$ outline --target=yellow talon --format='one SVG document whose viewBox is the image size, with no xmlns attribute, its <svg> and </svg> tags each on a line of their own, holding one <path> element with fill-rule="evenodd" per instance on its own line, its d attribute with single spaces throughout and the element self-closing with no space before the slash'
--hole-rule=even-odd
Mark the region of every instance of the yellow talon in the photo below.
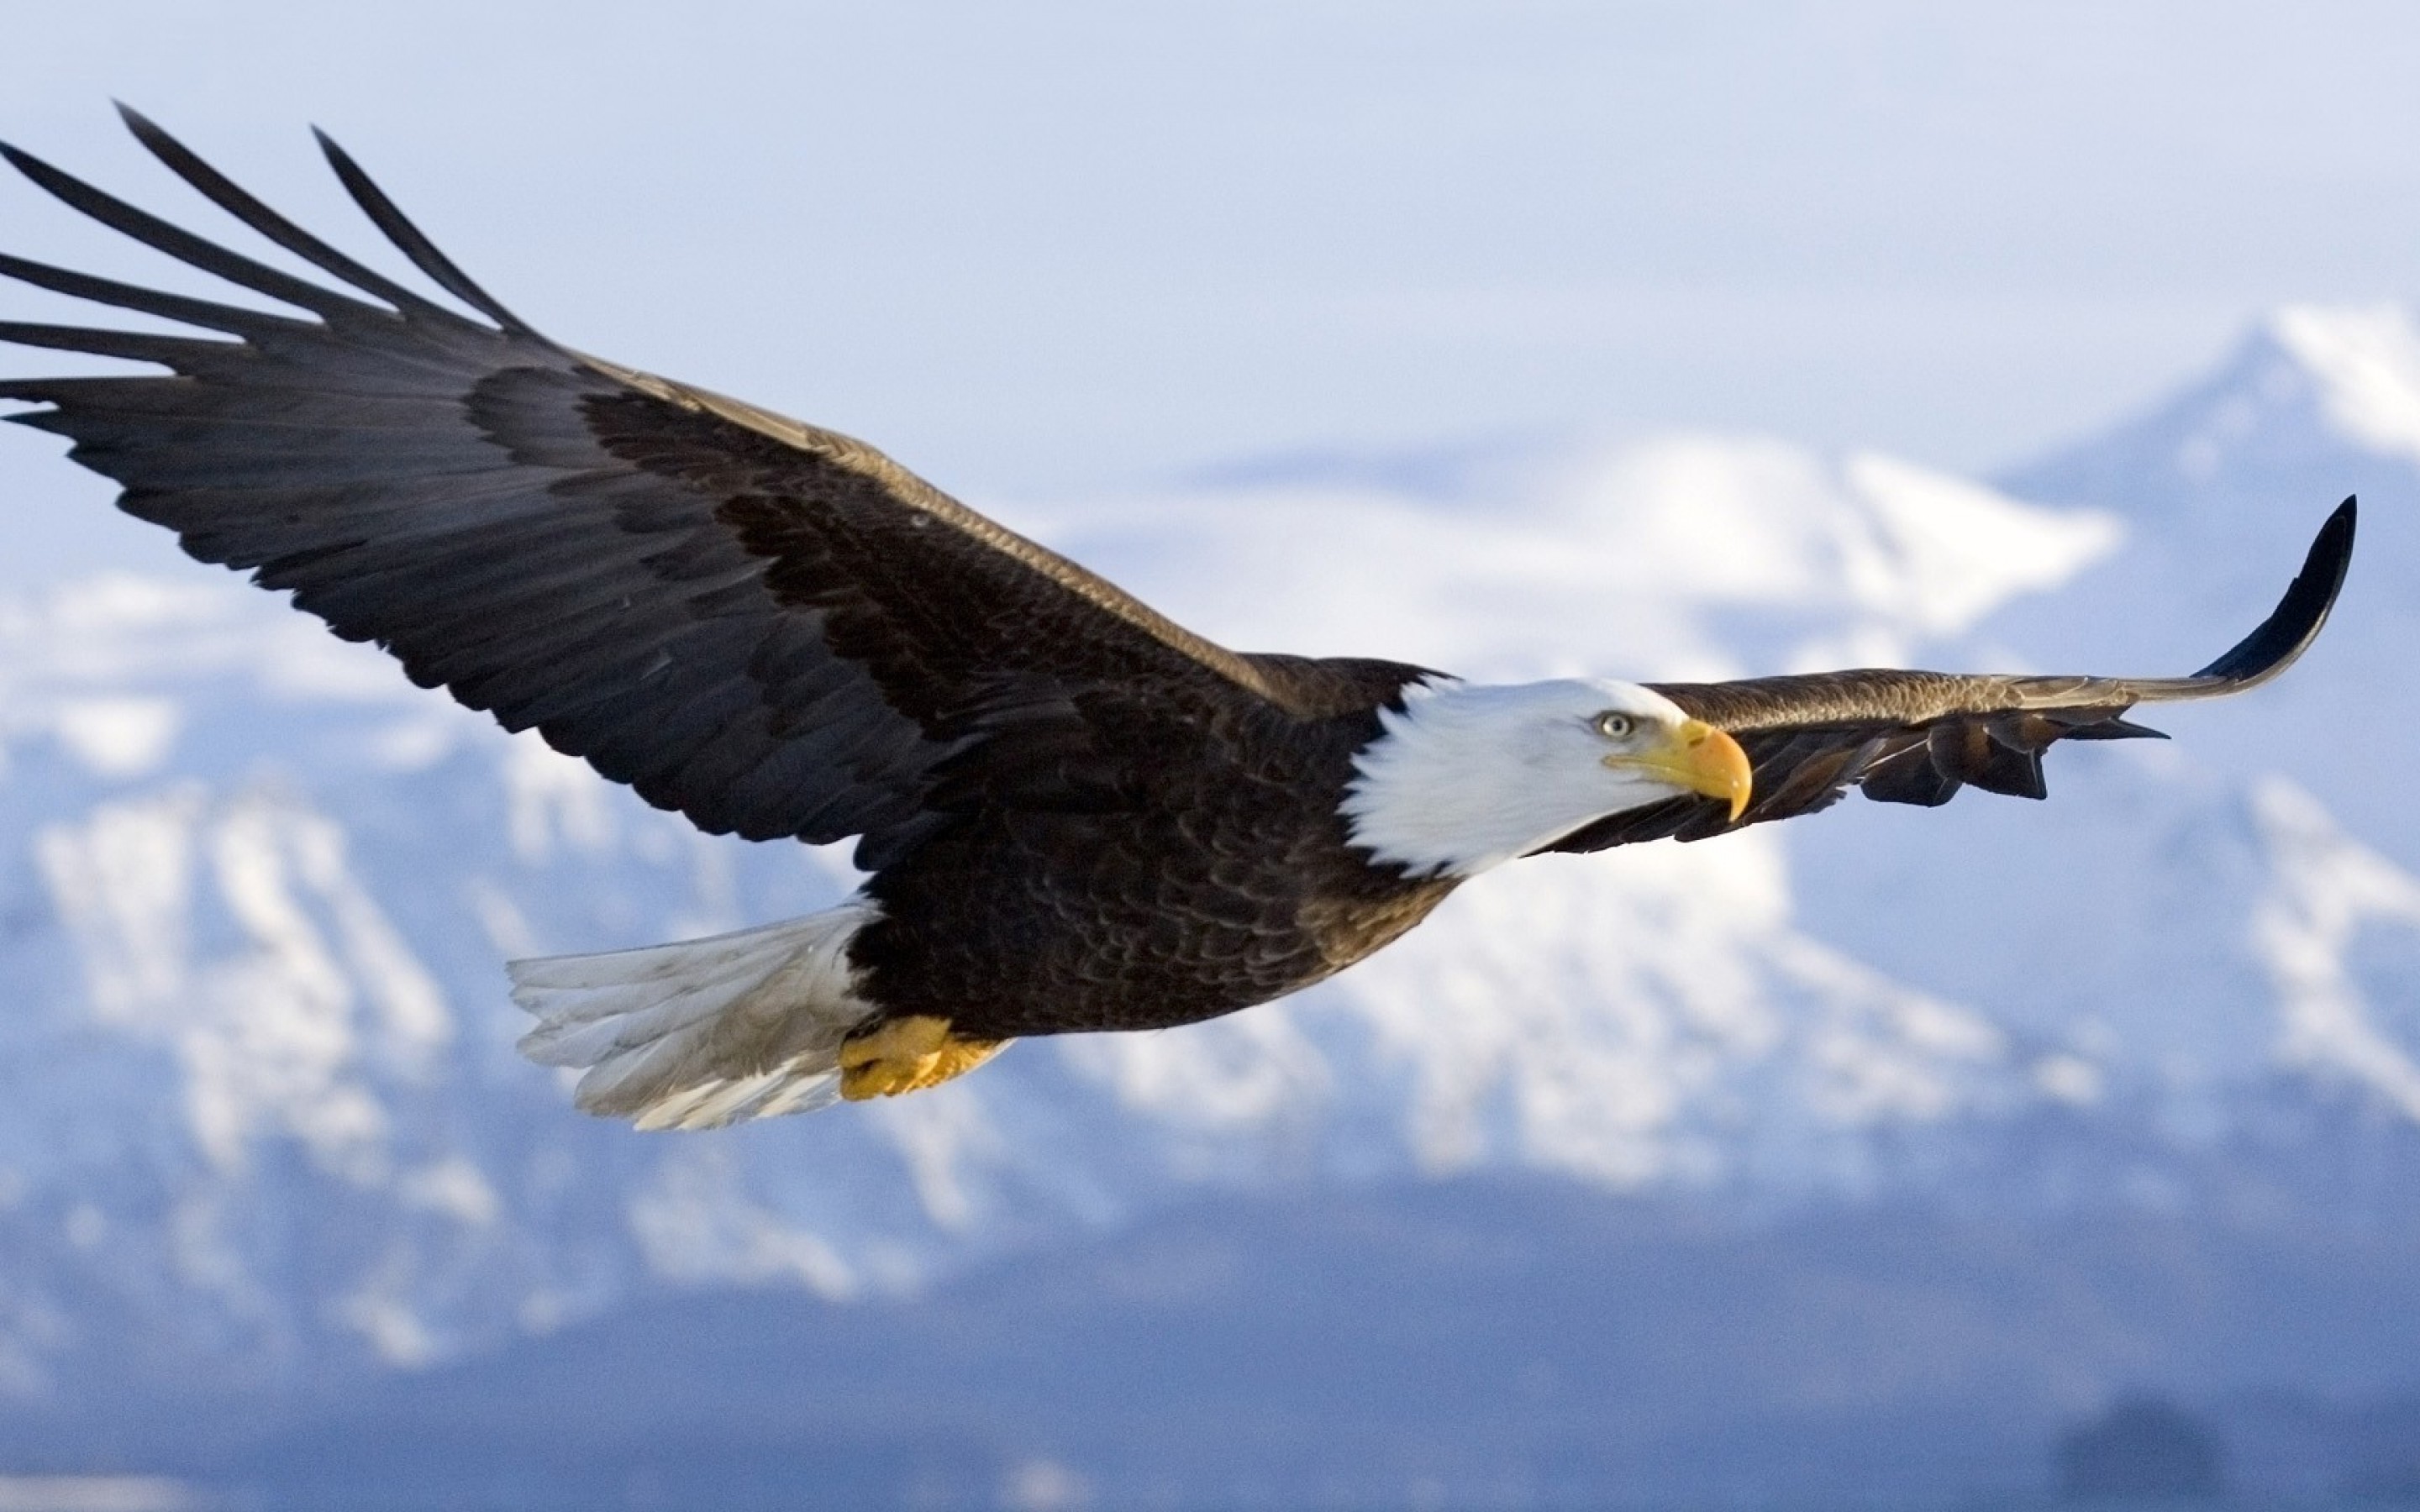
<svg viewBox="0 0 2420 1512">
<path fill-rule="evenodd" d="M 950 1020 L 931 1015 L 917 1015 L 888 1021 L 845 1041 L 840 1050 L 843 1098 L 853 1101 L 897 1095 L 936 1086 L 972 1070 L 996 1055 L 1009 1041 L 963 1039 L 953 1034 Z"/>
</svg>

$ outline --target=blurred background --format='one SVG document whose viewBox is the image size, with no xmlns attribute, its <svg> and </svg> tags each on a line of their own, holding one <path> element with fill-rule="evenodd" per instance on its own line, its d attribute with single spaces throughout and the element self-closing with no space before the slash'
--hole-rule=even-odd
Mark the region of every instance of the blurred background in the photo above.
<svg viewBox="0 0 2420 1512">
<path fill-rule="evenodd" d="M 2403 6 L 1364 3 L 781 5 L 123 3 L 0 10 L 0 136 L 215 236 L 234 230 L 147 159 L 107 108 L 126 99 L 290 215 L 390 267 L 308 143 L 326 126 L 482 284 L 558 339 L 847 430 L 1231 645 L 1399 656 L 1475 675 L 1721 676 L 1855 663 L 2169 673 L 2201 666 L 2265 613 L 2327 508 L 2358 489 L 2364 539 L 2336 623 L 2286 683 L 2164 720 L 2175 745 L 2059 751 L 2046 806 L 1974 794 L 1933 813 L 1864 804 L 1707 844 L 1527 863 L 1470 886 L 1404 944 L 1300 999 L 1167 1035 L 1029 1043 L 936 1094 L 705 1136 L 643 1135 L 577 1117 L 553 1075 L 518 1060 L 499 961 L 724 930 L 829 903 L 852 885 L 845 853 L 706 841 L 532 742 L 507 738 L 131 519 L 38 432 L 0 439 L 0 1504 L 1226 1506 L 1957 1505 L 2103 1496 L 2420 1500 L 2420 341 L 2407 311 L 2420 239 L 2420 16 Z M 0 250 L 184 290 L 203 282 L 12 181 L 0 186 Z M 79 318 L 65 301 L 10 287 L 0 318 Z"/>
</svg>

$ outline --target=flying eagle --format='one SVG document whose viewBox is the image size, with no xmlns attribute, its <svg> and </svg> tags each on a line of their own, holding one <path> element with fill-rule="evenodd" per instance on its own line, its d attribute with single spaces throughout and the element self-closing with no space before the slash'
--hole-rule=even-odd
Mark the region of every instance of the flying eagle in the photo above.
<svg viewBox="0 0 2420 1512">
<path fill-rule="evenodd" d="M 348 639 L 381 644 L 414 679 L 577 757 L 709 833 L 825 843 L 854 837 L 863 889 L 832 911 L 711 939 L 512 964 L 514 997 L 538 1020 L 520 1047 L 540 1063 L 582 1069 L 577 1104 L 649 1128 L 703 1128 L 924 1088 L 965 1072 L 1019 1036 L 1181 1026 L 1271 1000 L 1319 981 L 1404 935 L 1466 879 L 1523 856 L 1715 835 L 1825 808 L 1854 786 L 1882 801 L 1938 806 L 1965 786 L 2039 799 L 2051 744 L 2155 735 L 2123 717 L 2134 704 L 2223 697 L 2276 676 L 2318 634 L 2342 581 L 2355 532 L 2351 500 L 2332 514 L 2275 612 L 2243 641 L 2192 677 L 2000 676 L 1872 669 L 1700 685 L 1574 679 L 1490 687 L 1397 661 L 1236 653 L 1192 633 L 1094 574 L 958 503 L 861 441 L 559 346 L 518 318 L 451 263 L 331 140 L 319 144 L 352 200 L 422 274 L 478 319 L 367 268 L 280 216 L 136 113 L 124 113 L 136 138 L 188 186 L 343 289 L 233 253 L 10 147 L 0 151 L 39 188 L 111 229 L 299 313 L 271 315 L 0 255 L 0 276 L 216 334 L 205 337 L 6 321 L 0 341 L 160 365 L 169 375 L 5 379 L 0 396 L 41 406 L 8 417 L 71 439 L 73 459 L 122 484 L 121 508 L 175 531 L 190 555 L 249 572 Z"/>
</svg>

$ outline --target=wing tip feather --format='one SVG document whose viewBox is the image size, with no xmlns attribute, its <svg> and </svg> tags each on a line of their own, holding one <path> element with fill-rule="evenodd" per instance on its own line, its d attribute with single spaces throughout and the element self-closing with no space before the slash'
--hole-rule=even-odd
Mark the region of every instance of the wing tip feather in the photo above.
<svg viewBox="0 0 2420 1512">
<path fill-rule="evenodd" d="M 2303 564 L 2269 617 L 2242 640 L 2193 676 L 2223 680 L 2230 692 L 2259 685 L 2283 672 L 2313 643 L 2330 616 L 2347 577 L 2354 545 L 2358 517 L 2357 496 L 2348 496 L 2328 517 L 2313 539 Z"/>
<path fill-rule="evenodd" d="M 497 322 L 504 332 L 543 341 L 542 336 L 461 270 L 402 211 L 341 145 L 324 129 L 315 124 L 310 129 L 321 153 L 354 203 L 410 261 L 440 286 Z"/>
</svg>

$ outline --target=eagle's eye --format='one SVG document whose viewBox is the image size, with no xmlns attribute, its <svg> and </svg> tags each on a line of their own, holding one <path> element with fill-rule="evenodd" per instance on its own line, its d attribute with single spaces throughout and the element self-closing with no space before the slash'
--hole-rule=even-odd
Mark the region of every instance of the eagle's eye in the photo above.
<svg viewBox="0 0 2420 1512">
<path fill-rule="evenodd" d="M 1628 737 L 1634 731 L 1636 722 L 1632 717 L 1617 712 L 1606 712 L 1598 716 L 1594 723 L 1597 733 L 1610 739 L 1621 739 Z"/>
</svg>

